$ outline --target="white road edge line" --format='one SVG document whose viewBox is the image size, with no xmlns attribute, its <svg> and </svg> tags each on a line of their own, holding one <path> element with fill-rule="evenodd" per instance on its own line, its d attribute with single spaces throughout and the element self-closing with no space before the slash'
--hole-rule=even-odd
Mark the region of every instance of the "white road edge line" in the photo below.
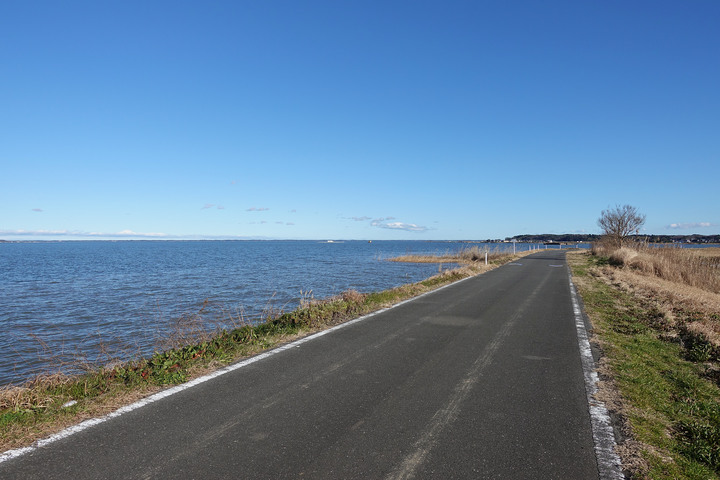
<svg viewBox="0 0 720 480">
<path fill-rule="evenodd" d="M 621 480 L 625 478 L 622 472 L 620 459 L 615 450 L 616 444 L 610 417 L 605 404 L 594 397 L 598 390 L 597 384 L 599 379 L 595 367 L 595 363 L 590 346 L 589 339 L 575 287 L 568 266 L 568 277 L 582 364 L 594 443 L 600 479 Z"/>
<path fill-rule="evenodd" d="M 38 440 L 31 446 L 16 449 L 12 449 L 0 454 L 0 463 L 31 453 L 40 448 L 69 437 L 84 430 L 125 414 L 213 379 L 259 361 L 286 350 L 296 347 L 334 331 L 357 323 L 387 311 L 475 277 L 471 276 L 457 281 L 403 301 L 391 306 L 354 319 L 308 336 L 249 358 L 183 384 L 175 386 L 152 395 L 132 404 L 120 408 L 104 416 L 87 420 L 63 430 L 46 438 Z"/>
</svg>

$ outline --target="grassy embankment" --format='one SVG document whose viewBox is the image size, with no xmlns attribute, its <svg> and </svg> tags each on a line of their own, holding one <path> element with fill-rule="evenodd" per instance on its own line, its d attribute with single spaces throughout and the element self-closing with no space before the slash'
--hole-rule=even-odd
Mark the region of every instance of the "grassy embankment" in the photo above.
<svg viewBox="0 0 720 480">
<path fill-rule="evenodd" d="M 495 254 L 489 256 L 489 265 L 473 259 L 463 252 L 450 261 L 444 257 L 436 261 L 463 264 L 458 268 L 444 271 L 423 281 L 375 293 L 363 294 L 353 291 L 347 291 L 336 297 L 320 300 L 304 299 L 297 309 L 288 313 L 274 312 L 255 322 L 246 322 L 234 329 L 209 332 L 202 327 L 204 320 L 201 312 L 191 318 L 195 327 L 193 336 L 181 335 L 176 346 L 147 358 L 105 366 L 93 366 L 81 375 L 70 376 L 58 373 L 39 376 L 24 385 L 0 388 L 0 452 L 26 445 L 85 419 L 100 416 L 171 385 L 179 384 L 226 365 L 309 334 L 378 310 L 467 277 L 476 275 L 513 260 L 519 256 Z M 244 323 L 230 317 L 225 324 Z"/>
<path fill-rule="evenodd" d="M 600 368 L 601 384 L 599 395 L 611 411 L 619 416 L 625 438 L 620 444 L 619 451 L 625 467 L 634 478 L 671 479 L 697 479 L 720 478 L 720 249 L 692 250 L 688 249 L 635 247 L 618 250 L 596 246 L 592 253 L 573 253 L 568 255 L 574 279 L 594 328 L 594 340 L 603 352 Z"/>
</svg>

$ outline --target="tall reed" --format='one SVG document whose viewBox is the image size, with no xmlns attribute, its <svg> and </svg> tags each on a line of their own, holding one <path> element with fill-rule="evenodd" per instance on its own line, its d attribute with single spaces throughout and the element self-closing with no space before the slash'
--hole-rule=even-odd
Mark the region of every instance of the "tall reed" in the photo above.
<svg viewBox="0 0 720 480">
<path fill-rule="evenodd" d="M 627 267 L 643 273 L 720 294 L 720 253 L 716 255 L 704 255 L 697 249 L 688 249 L 675 246 L 655 246 L 644 243 L 635 243 L 630 246 L 617 249 L 612 247 L 605 243 L 599 242 L 593 245 L 592 252 L 596 255 L 607 257 L 612 264 Z"/>
</svg>

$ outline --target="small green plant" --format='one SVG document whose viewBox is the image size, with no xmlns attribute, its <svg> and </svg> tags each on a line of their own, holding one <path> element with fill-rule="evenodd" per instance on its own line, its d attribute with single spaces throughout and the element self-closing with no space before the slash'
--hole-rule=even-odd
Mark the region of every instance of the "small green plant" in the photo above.
<svg viewBox="0 0 720 480">
<path fill-rule="evenodd" d="M 713 468 L 716 472 L 720 472 L 720 423 L 716 418 L 714 422 L 692 420 L 679 422 L 677 428 L 682 444 L 681 450 L 685 455 Z"/>
<path fill-rule="evenodd" d="M 686 355 L 687 359 L 693 362 L 706 362 L 711 359 L 713 351 L 713 346 L 709 342 L 701 340 L 694 340 L 690 345 L 688 349 Z"/>
</svg>

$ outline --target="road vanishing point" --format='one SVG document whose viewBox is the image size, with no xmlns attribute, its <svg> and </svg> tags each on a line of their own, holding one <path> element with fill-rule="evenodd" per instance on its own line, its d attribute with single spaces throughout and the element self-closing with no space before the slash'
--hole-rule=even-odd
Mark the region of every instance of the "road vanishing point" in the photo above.
<svg viewBox="0 0 720 480">
<path fill-rule="evenodd" d="M 504 266 L 230 366 L 216 374 L 167 391 L 96 421 L 87 422 L 34 446 L 0 455 L 0 479 L 297 479 L 589 479 L 622 478 L 605 410 L 592 398 L 594 372 L 582 318 L 563 251 L 545 250 Z"/>
</svg>

